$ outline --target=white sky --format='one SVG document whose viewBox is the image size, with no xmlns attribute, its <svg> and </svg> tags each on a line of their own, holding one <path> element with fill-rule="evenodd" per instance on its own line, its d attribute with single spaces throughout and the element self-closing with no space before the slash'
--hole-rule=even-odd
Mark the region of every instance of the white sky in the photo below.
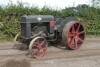
<svg viewBox="0 0 100 67">
<path fill-rule="evenodd" d="M 11 1 L 15 4 L 18 2 L 16 1 L 23 2 L 25 5 L 30 6 L 37 6 L 41 8 L 42 7 L 46 5 L 46 6 L 56 9 L 62 9 L 66 7 L 70 7 L 79 5 L 80 4 L 90 4 L 91 0 L 10 0 Z M 0 0 L 0 5 L 7 5 L 9 1 L 9 0 Z"/>
</svg>

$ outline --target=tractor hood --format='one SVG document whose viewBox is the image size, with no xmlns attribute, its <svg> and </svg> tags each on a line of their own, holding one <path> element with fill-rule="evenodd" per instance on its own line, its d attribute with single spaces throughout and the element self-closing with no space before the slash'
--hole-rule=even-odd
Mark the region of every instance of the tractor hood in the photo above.
<svg viewBox="0 0 100 67">
<path fill-rule="evenodd" d="M 21 23 L 33 23 L 46 22 L 51 22 L 49 21 L 54 20 L 54 16 L 50 15 L 30 15 L 28 16 L 22 16 L 21 19 Z"/>
</svg>

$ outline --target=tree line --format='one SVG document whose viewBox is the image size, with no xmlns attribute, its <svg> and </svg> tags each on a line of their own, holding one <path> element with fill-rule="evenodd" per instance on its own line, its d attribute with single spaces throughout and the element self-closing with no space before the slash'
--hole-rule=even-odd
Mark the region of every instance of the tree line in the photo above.
<svg viewBox="0 0 100 67">
<path fill-rule="evenodd" d="M 31 7 L 25 6 L 21 3 L 17 4 L 19 5 L 9 4 L 5 7 L 0 6 L 0 39 L 1 39 L 5 38 L 3 39 L 10 37 L 8 38 L 13 38 L 19 31 L 20 33 L 20 22 L 21 16 L 26 15 L 52 15 L 56 17 L 60 17 L 64 18 L 66 17 L 73 16 L 79 19 L 85 27 L 86 32 L 87 34 L 98 35 L 100 34 L 100 20 L 99 22 L 100 16 L 100 8 L 97 8 L 93 6 L 89 6 L 84 4 L 83 5 L 79 5 L 76 7 L 69 7 L 64 9 L 58 10 L 53 9 L 45 6 L 42 8 L 41 9 L 37 7 L 33 7 L 35 6 Z"/>
</svg>

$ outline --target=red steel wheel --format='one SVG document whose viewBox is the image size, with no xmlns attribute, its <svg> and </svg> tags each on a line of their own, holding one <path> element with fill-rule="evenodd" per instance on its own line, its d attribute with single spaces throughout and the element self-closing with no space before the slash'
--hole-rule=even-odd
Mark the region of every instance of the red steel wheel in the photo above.
<svg viewBox="0 0 100 67">
<path fill-rule="evenodd" d="M 33 58 L 40 59 L 45 56 L 45 55 L 47 52 L 47 46 L 48 44 L 45 38 L 41 37 L 37 37 L 35 38 L 31 41 L 29 46 L 29 50 Z"/>
<path fill-rule="evenodd" d="M 74 50 L 79 48 L 83 43 L 85 37 L 85 33 L 83 25 L 78 21 L 72 21 L 68 23 L 67 23 L 64 28 L 63 31 L 63 37 L 65 37 L 65 43 L 67 48 Z"/>
</svg>

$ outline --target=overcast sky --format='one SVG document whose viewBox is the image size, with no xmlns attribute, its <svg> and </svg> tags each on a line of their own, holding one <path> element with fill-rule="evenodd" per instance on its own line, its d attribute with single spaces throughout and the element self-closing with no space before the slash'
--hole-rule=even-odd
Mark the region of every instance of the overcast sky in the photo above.
<svg viewBox="0 0 100 67">
<path fill-rule="evenodd" d="M 10 0 L 11 1 L 15 4 L 19 1 L 19 2 L 23 2 L 25 5 L 30 6 L 37 6 L 41 8 L 42 7 L 46 5 L 46 6 L 56 9 L 62 9 L 66 7 L 70 7 L 79 5 L 80 4 L 90 4 L 91 0 Z M 4 5 L 3 6 L 8 4 L 9 0 L 4 0 L 0 0 L 0 5 Z"/>
</svg>

